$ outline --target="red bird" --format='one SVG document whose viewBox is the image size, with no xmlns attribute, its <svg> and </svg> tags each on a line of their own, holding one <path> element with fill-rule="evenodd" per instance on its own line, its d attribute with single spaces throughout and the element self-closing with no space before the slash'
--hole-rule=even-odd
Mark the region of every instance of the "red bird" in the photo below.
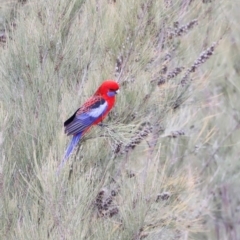
<svg viewBox="0 0 240 240">
<path fill-rule="evenodd" d="M 65 132 L 68 135 L 73 135 L 72 139 L 66 150 L 65 155 L 59 167 L 59 170 L 63 166 L 83 135 L 94 125 L 101 123 L 113 107 L 115 103 L 115 96 L 119 91 L 119 85 L 117 82 L 110 80 L 105 80 L 97 90 L 94 95 L 83 104 L 83 106 L 78 109 L 69 119 L 64 122 Z"/>
</svg>

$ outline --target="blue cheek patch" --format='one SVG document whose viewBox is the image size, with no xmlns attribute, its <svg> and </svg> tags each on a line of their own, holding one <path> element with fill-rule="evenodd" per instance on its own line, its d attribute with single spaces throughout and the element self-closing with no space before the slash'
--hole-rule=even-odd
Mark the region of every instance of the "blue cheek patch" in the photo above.
<svg viewBox="0 0 240 240">
<path fill-rule="evenodd" d="M 116 92 L 112 91 L 110 91 L 106 94 L 110 97 L 114 97 L 116 94 Z"/>
</svg>

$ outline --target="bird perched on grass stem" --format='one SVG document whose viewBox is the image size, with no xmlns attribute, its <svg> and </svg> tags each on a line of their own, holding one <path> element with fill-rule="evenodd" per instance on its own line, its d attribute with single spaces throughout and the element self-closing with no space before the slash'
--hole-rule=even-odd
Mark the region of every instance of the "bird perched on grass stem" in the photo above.
<svg viewBox="0 0 240 240">
<path fill-rule="evenodd" d="M 94 95 L 85 102 L 69 119 L 64 122 L 65 132 L 68 135 L 73 135 L 72 139 L 67 148 L 63 159 L 58 169 L 58 172 L 65 163 L 80 140 L 87 131 L 94 125 L 101 123 L 113 107 L 115 103 L 115 97 L 119 90 L 119 85 L 117 82 L 110 80 L 105 80 L 97 90 Z"/>
</svg>

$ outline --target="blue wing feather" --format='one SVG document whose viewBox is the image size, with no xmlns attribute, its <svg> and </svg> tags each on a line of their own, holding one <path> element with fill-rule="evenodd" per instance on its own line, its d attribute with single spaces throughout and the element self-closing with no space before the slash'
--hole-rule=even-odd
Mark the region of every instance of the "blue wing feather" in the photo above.
<svg viewBox="0 0 240 240">
<path fill-rule="evenodd" d="M 65 122 L 65 132 L 68 135 L 74 135 L 80 133 L 78 132 L 82 132 L 89 127 L 100 117 L 106 112 L 108 105 L 106 101 L 102 99 L 101 99 L 88 107 L 87 111 L 81 111 L 81 108 L 76 112 L 74 118 L 73 115 L 70 119 Z M 71 118 L 71 121 L 68 121 L 70 120 Z"/>
</svg>

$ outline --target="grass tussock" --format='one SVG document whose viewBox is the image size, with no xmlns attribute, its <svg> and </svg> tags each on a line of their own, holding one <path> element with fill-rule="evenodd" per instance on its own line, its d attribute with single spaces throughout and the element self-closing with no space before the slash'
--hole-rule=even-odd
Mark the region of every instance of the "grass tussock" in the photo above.
<svg viewBox="0 0 240 240">
<path fill-rule="evenodd" d="M 0 197 L 0 239 L 218 239 L 239 239 L 239 223 L 237 213 L 240 200 L 237 196 L 239 173 L 238 149 L 239 121 L 239 67 L 238 8 L 233 3 L 209 1 L 102 1 L 62 0 L 57 2 L 50 0 L 27 1 L 4 1 L 0 8 Z M 90 96 L 104 79 L 116 79 L 122 87 L 114 110 L 110 113 L 105 127 L 95 127 L 85 136 L 60 173 L 56 175 L 57 167 L 63 156 L 68 139 L 63 132 L 63 122 Z"/>
</svg>

